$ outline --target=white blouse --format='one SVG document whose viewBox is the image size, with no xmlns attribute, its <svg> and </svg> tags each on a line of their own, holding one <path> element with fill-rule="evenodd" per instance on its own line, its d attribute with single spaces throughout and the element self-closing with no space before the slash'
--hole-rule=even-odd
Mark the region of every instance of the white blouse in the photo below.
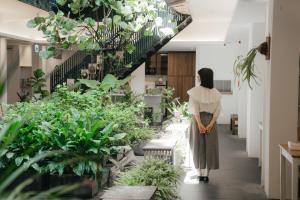
<svg viewBox="0 0 300 200">
<path fill-rule="evenodd" d="M 214 117 L 218 117 L 221 109 L 221 94 L 218 90 L 214 88 L 210 89 L 200 86 L 196 86 L 188 91 L 189 98 L 188 111 L 192 114 L 198 114 L 201 112 L 206 112 L 210 113 L 214 115 Z"/>
</svg>

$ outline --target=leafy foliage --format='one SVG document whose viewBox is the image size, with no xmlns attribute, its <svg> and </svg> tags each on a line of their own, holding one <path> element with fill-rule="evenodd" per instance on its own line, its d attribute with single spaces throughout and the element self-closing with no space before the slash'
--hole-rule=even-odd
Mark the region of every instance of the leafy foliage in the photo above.
<svg viewBox="0 0 300 200">
<path fill-rule="evenodd" d="M 61 151 L 55 151 L 41 152 L 32 158 L 28 160 L 26 155 L 26 160 L 21 166 L 21 163 L 24 159 L 24 157 L 16 159 L 16 164 L 11 164 L 12 165 L 3 166 L 2 157 L 6 154 L 6 157 L 10 157 L 14 154 L 7 154 L 7 147 L 14 143 L 18 132 L 23 123 L 23 119 L 17 119 L 7 124 L 3 127 L 0 126 L 0 168 L 5 168 L 1 170 L 0 181 L 0 199 L 6 200 L 23 199 L 45 199 L 54 198 L 58 196 L 73 190 L 78 187 L 78 184 L 66 185 L 62 185 L 39 193 L 31 191 L 27 192 L 22 192 L 23 189 L 34 181 L 34 177 L 31 177 L 18 185 L 14 187 L 13 191 L 7 191 L 8 186 L 12 184 L 14 180 L 24 172 L 32 165 L 36 164 L 37 162 L 47 158 L 59 155 L 63 152 Z M 4 84 L 0 80 L 0 89 Z M 3 95 L 4 91 L 0 91 L 0 97 Z M 16 165 L 19 167 L 14 167 Z"/>
<path fill-rule="evenodd" d="M 41 152 L 57 150 L 63 151 L 73 162 L 66 162 L 65 155 L 42 161 L 33 164 L 32 168 L 41 173 L 74 173 L 80 176 L 86 174 L 96 174 L 102 163 L 110 157 L 116 155 L 123 146 L 132 144 L 134 140 L 149 138 L 150 133 L 148 124 L 143 122 L 142 113 L 144 107 L 142 103 L 132 105 L 131 102 L 123 102 L 113 103 L 107 99 L 108 93 L 110 89 L 119 87 L 121 84 L 115 77 L 107 76 L 97 89 L 91 90 L 85 93 L 71 91 L 65 86 L 58 87 L 57 91 L 49 98 L 38 102 L 26 102 L 18 103 L 10 108 L 6 114 L 0 128 L 21 117 L 23 113 L 27 113 L 28 115 L 16 133 L 16 139 L 11 143 L 7 142 L 13 133 L 7 134 L 3 139 L 3 144 L 0 142 L 0 148 L 5 143 L 9 144 L 0 153 L 0 169 L 12 164 L 19 166 L 28 161 Z M 140 128 L 145 132 L 140 132 Z"/>
<path fill-rule="evenodd" d="M 36 69 L 33 73 L 34 76 L 30 78 L 32 87 L 34 93 L 36 94 L 40 94 L 42 98 L 43 98 L 49 95 L 49 92 L 43 88 L 47 87 L 46 86 L 46 82 L 45 77 L 44 79 L 45 74 L 42 69 Z"/>
<path fill-rule="evenodd" d="M 38 16 L 32 19 L 28 22 L 27 26 L 31 28 L 36 28 L 44 34 L 50 44 L 46 51 L 40 53 L 43 58 L 49 58 L 55 55 L 57 48 L 67 49 L 74 45 L 78 46 L 81 50 L 96 51 L 103 51 L 108 49 L 110 44 L 112 43 L 111 38 L 106 37 L 115 26 L 119 28 L 117 40 L 113 39 L 119 43 L 117 49 L 122 49 L 131 54 L 135 49 L 135 47 L 130 41 L 133 33 L 143 31 L 145 34 L 153 31 L 155 27 L 160 27 L 162 19 L 158 15 L 157 11 L 165 6 L 165 2 L 162 0 L 141 0 L 137 1 L 127 0 L 84 0 L 80 1 L 76 0 L 55 0 L 59 6 L 57 13 L 49 12 L 49 16 L 44 17 Z M 145 30 L 143 30 L 146 24 L 153 24 Z M 63 12 L 64 8 L 68 8 L 68 11 Z M 166 33 L 166 32 L 163 28 L 161 32 Z M 166 34 L 173 34 L 172 30 L 171 32 Z"/>
<path fill-rule="evenodd" d="M 173 99 L 171 103 L 169 103 L 167 108 L 172 114 L 175 118 L 180 118 L 184 117 L 189 118 L 190 116 L 189 112 L 188 111 L 188 103 L 186 102 L 180 103 L 178 99 L 179 98 L 174 98 L 176 99 Z"/>
<path fill-rule="evenodd" d="M 251 82 L 251 80 L 257 81 L 256 80 L 257 75 L 255 73 L 255 67 L 254 60 L 256 56 L 257 52 L 257 50 L 256 48 L 252 48 L 248 53 L 246 57 L 238 56 L 234 64 L 234 74 L 237 80 L 238 79 L 242 79 L 242 81 L 247 81 L 250 88 L 252 89 Z"/>
<path fill-rule="evenodd" d="M 160 160 L 147 160 L 126 172 L 125 172 L 116 180 L 117 184 L 121 185 L 136 186 L 140 185 L 145 186 L 156 186 L 158 189 L 155 195 L 155 200 L 171 200 L 178 199 L 178 196 L 176 190 L 177 183 L 179 182 L 181 174 L 181 170 L 172 165 Z"/>
</svg>

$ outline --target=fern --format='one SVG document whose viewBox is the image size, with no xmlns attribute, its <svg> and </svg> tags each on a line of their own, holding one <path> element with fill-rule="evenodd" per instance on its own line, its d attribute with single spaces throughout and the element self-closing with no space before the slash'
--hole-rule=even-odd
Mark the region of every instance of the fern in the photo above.
<svg viewBox="0 0 300 200">
<path fill-rule="evenodd" d="M 172 165 L 160 160 L 146 160 L 127 172 L 122 173 L 116 181 L 117 186 L 118 185 L 139 186 L 137 185 L 146 186 L 157 186 L 157 191 L 155 195 L 155 200 L 171 200 L 180 199 L 177 193 L 176 188 L 181 176 L 181 169 L 177 168 Z"/>
</svg>

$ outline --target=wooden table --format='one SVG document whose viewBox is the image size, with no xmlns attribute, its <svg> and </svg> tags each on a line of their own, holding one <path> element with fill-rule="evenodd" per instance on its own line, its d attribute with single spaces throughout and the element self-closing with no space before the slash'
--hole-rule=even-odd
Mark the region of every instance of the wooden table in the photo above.
<svg viewBox="0 0 300 200">
<path fill-rule="evenodd" d="M 154 186 L 113 186 L 103 194 L 100 198 L 102 200 L 154 200 L 155 193 L 156 191 L 156 187 Z"/>
<path fill-rule="evenodd" d="M 300 162 L 300 151 L 290 150 L 289 149 L 287 144 L 281 144 L 280 146 L 279 144 L 280 150 L 280 200 L 285 200 L 286 198 L 286 193 L 285 188 L 286 190 L 286 160 L 290 162 L 291 164 L 291 169 L 292 185 L 291 183 L 292 191 L 292 195 L 291 199 L 294 200 L 298 200 L 298 177 Z"/>
</svg>

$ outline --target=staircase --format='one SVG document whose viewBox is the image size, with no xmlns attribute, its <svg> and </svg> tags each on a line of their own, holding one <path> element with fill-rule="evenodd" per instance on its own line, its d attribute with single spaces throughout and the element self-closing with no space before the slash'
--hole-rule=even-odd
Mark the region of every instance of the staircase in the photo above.
<svg viewBox="0 0 300 200">
<path fill-rule="evenodd" d="M 131 39 L 130 43 L 134 45 L 136 48 L 132 54 L 124 53 L 124 61 L 123 59 L 124 66 L 113 69 L 111 67 L 104 64 L 104 68 L 103 75 L 110 73 L 121 79 L 129 75 L 143 63 L 147 60 L 146 59 L 154 54 L 177 34 L 192 22 L 192 16 L 181 14 L 170 8 L 166 7 L 166 9 L 157 11 L 159 16 L 163 19 L 162 28 L 170 28 L 176 31 L 174 36 L 165 36 L 161 34 L 157 27 L 153 32 L 153 36 L 144 36 L 142 31 L 134 33 Z M 63 63 L 55 68 L 50 75 L 50 89 L 52 93 L 56 86 L 65 82 L 69 79 L 78 79 L 81 75 L 81 70 L 87 69 L 89 63 L 95 63 L 95 59 L 96 55 L 90 53 L 78 51 Z M 113 27 L 110 33 L 106 35 L 108 43 L 112 49 L 118 49 L 117 45 L 118 37 L 118 27 Z M 20 0 L 31 5 L 44 9 L 48 11 L 52 9 L 54 0 L 47 1 L 48 3 L 44 5 L 37 3 L 41 0 Z M 124 67 L 129 64 L 131 64 L 131 68 Z M 97 81 L 101 79 L 101 77 L 96 76 Z M 152 24 L 148 24 L 149 28 Z"/>
</svg>

